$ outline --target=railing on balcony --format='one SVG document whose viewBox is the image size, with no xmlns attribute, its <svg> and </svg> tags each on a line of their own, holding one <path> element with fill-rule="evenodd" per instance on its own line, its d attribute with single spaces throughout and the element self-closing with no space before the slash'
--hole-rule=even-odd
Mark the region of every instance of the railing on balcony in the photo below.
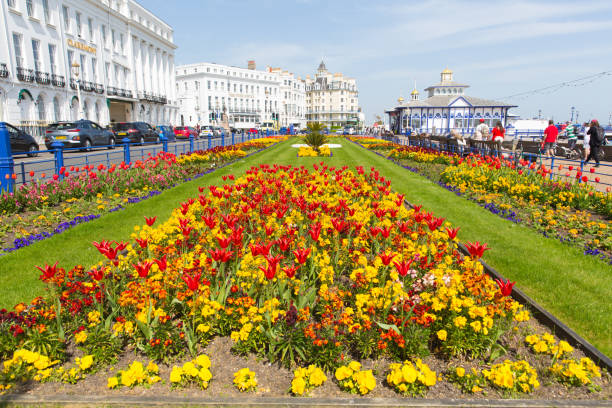
<svg viewBox="0 0 612 408">
<path fill-rule="evenodd" d="M 102 84 L 96 83 L 94 85 L 94 91 L 99 94 L 103 94 L 104 92 L 104 86 Z"/>
<path fill-rule="evenodd" d="M 9 72 L 7 66 L 7 64 L 3 63 L 1 64 L 0 65 L 0 78 L 6 78 L 9 76 Z"/>
<path fill-rule="evenodd" d="M 70 78 L 70 88 L 74 90 L 77 90 L 78 84 L 76 79 L 74 78 Z"/>
<path fill-rule="evenodd" d="M 40 71 L 35 71 L 35 79 L 38 84 L 45 85 L 49 85 L 51 81 L 49 73 Z"/>
<path fill-rule="evenodd" d="M 17 76 L 20 81 L 29 82 L 33 82 L 34 80 L 34 70 L 21 67 L 17 67 Z"/>
<path fill-rule="evenodd" d="M 114 96 L 118 95 L 118 89 L 116 87 L 112 86 L 108 86 L 107 89 L 107 95 L 112 96 Z"/>
<path fill-rule="evenodd" d="M 88 81 L 81 81 L 81 90 L 83 90 L 87 92 L 93 92 L 95 88 L 94 84 L 92 82 Z"/>
<path fill-rule="evenodd" d="M 57 87 L 65 87 L 65 81 L 64 77 L 56 74 L 52 74 L 51 79 L 52 84 Z"/>
</svg>

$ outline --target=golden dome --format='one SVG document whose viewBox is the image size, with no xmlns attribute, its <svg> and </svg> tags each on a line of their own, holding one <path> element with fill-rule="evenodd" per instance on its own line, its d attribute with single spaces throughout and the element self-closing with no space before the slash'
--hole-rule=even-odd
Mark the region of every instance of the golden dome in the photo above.
<svg viewBox="0 0 612 408">
<path fill-rule="evenodd" d="M 411 93 L 411 95 L 418 95 L 419 93 L 417 89 L 414 89 Z"/>
<path fill-rule="evenodd" d="M 454 72 L 447 68 L 443 70 L 442 73 L 445 74 L 451 74 Z"/>
<path fill-rule="evenodd" d="M 398 99 L 397 99 L 400 104 L 404 101 L 404 98 L 400 96 Z"/>
</svg>

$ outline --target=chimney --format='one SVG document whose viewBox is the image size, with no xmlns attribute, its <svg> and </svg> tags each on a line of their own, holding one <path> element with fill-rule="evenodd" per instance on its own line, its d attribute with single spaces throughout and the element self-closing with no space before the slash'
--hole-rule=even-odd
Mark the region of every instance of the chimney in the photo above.
<svg viewBox="0 0 612 408">
<path fill-rule="evenodd" d="M 249 59 L 247 68 L 250 70 L 254 70 L 256 69 L 256 65 L 255 60 L 250 60 Z"/>
</svg>

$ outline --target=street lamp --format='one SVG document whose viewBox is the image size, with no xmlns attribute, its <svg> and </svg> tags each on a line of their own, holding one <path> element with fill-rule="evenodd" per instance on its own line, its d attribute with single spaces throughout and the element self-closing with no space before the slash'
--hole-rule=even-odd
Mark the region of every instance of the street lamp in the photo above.
<svg viewBox="0 0 612 408">
<path fill-rule="evenodd" d="M 80 68 L 80 64 L 76 61 L 72 63 L 71 68 L 72 74 L 75 78 L 76 83 L 77 87 L 78 108 L 78 114 L 79 118 L 83 118 L 84 114 L 82 108 L 82 104 L 80 90 L 80 82 L 81 82 L 79 78 Z"/>
</svg>

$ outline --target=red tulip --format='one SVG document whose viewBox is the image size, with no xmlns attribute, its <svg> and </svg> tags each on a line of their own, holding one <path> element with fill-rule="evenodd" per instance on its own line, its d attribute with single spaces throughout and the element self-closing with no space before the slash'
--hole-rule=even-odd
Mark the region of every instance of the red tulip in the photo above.
<svg viewBox="0 0 612 408">
<path fill-rule="evenodd" d="M 201 217 L 201 218 L 211 230 L 215 227 L 216 223 L 215 217 L 211 215 L 205 215 Z"/>
<path fill-rule="evenodd" d="M 502 296 L 510 296 L 512 292 L 514 286 L 516 282 L 510 282 L 508 279 L 505 283 L 502 279 L 495 279 L 495 280 L 498 285 L 501 292 Z"/>
<path fill-rule="evenodd" d="M 57 272 L 57 266 L 58 262 L 57 262 L 53 265 L 51 265 L 45 264 L 44 268 L 38 267 L 40 266 L 34 266 L 42 272 L 42 275 L 38 278 L 44 281 L 45 281 L 49 280 L 53 278 Z"/>
<path fill-rule="evenodd" d="M 270 280 L 273 279 L 276 273 L 276 267 L 272 268 L 271 268 L 269 264 L 267 268 L 260 266 L 259 267 L 259 268 L 264 274 L 266 278 L 266 279 Z"/>
<path fill-rule="evenodd" d="M 393 226 L 391 225 L 385 228 L 380 228 L 380 232 L 383 237 L 385 238 L 389 238 L 389 236 L 392 230 L 393 230 Z"/>
<path fill-rule="evenodd" d="M 587 176 L 583 176 L 582 179 L 582 180 L 584 183 L 588 182 L 588 178 Z"/>
<path fill-rule="evenodd" d="M 491 248 L 488 248 L 486 243 L 485 243 L 481 245 L 480 242 L 476 241 L 475 243 L 468 242 L 466 243 L 466 247 L 471 256 L 475 258 L 481 258 L 486 250 L 488 250 Z"/>
<path fill-rule="evenodd" d="M 291 279 L 292 278 L 294 277 L 296 273 L 299 268 L 299 265 L 295 265 L 291 266 L 287 266 L 283 268 L 283 272 L 285 272 L 286 276 Z"/>
<path fill-rule="evenodd" d="M 35 173 L 34 171 L 30 171 L 29 173 L 30 177 L 34 177 Z"/>
<path fill-rule="evenodd" d="M 599 183 L 600 182 L 600 178 L 599 177 L 595 177 L 595 182 Z"/>
<path fill-rule="evenodd" d="M 167 268 L 167 264 L 166 255 L 165 255 L 160 259 L 155 259 L 154 261 L 157 265 L 160 271 L 165 271 Z"/>
<path fill-rule="evenodd" d="M 145 217 L 146 224 L 149 226 L 152 226 L 155 222 L 157 217 L 156 216 L 151 218 Z"/>
<path fill-rule="evenodd" d="M 146 278 L 149 272 L 150 268 L 153 264 L 153 262 L 151 261 L 148 261 L 144 262 L 140 262 L 137 264 L 132 266 L 134 266 L 135 267 L 138 274 L 141 278 Z"/>
<path fill-rule="evenodd" d="M 591 167 L 590 169 L 590 173 L 595 173 L 595 168 Z"/>
<path fill-rule="evenodd" d="M 381 258 L 382 262 L 387 267 L 396 255 L 391 253 L 392 254 L 383 253 L 378 255 Z"/>
<path fill-rule="evenodd" d="M 317 223 L 311 224 L 311 226 L 309 230 L 309 234 L 312 240 L 317 241 L 318 241 L 320 234 L 322 226 L 318 221 Z"/>
<path fill-rule="evenodd" d="M 184 274 L 181 276 L 183 281 L 187 284 L 187 286 L 191 291 L 195 291 L 199 288 L 199 282 L 201 275 L 200 271 L 192 276 L 187 274 Z"/>
<path fill-rule="evenodd" d="M 224 249 L 228 247 L 232 241 L 231 237 L 223 237 L 217 236 L 217 240 L 218 240 L 220 246 Z"/>
<path fill-rule="evenodd" d="M 406 276 L 410 269 L 411 264 L 414 260 L 414 258 L 408 261 L 403 260 L 403 261 L 399 263 L 395 261 L 393 263 L 399 275 L 403 277 Z"/>
<path fill-rule="evenodd" d="M 306 262 L 311 250 L 310 248 L 303 248 L 305 249 L 300 248 L 293 251 L 293 253 L 296 257 L 296 261 L 300 264 L 304 264 Z"/>
<path fill-rule="evenodd" d="M 99 281 L 103 279 L 104 277 L 104 273 L 102 269 L 93 269 L 90 271 L 88 271 L 88 273 L 95 281 Z"/>
<path fill-rule="evenodd" d="M 142 249 L 146 248 L 148 245 L 148 241 L 147 239 L 143 239 L 135 238 L 136 241 Z"/>
<path fill-rule="evenodd" d="M 281 251 L 283 252 L 287 251 L 290 247 L 292 240 L 287 237 L 283 237 L 276 240 L 276 243 Z"/>
<path fill-rule="evenodd" d="M 267 255 L 265 257 L 268 263 L 268 267 L 275 270 L 276 272 L 276 268 L 280 262 L 280 260 L 284 259 L 284 257 L 283 255 L 279 255 L 275 256 Z"/>
<path fill-rule="evenodd" d="M 453 240 L 454 239 L 455 239 L 460 228 L 461 227 L 458 227 L 453 229 L 447 228 L 446 229 L 449 239 Z"/>
<path fill-rule="evenodd" d="M 211 256 L 215 261 L 224 263 L 229 261 L 233 255 L 233 251 L 227 251 L 224 249 L 216 249 L 214 250 L 208 250 L 211 255 Z"/>
</svg>

